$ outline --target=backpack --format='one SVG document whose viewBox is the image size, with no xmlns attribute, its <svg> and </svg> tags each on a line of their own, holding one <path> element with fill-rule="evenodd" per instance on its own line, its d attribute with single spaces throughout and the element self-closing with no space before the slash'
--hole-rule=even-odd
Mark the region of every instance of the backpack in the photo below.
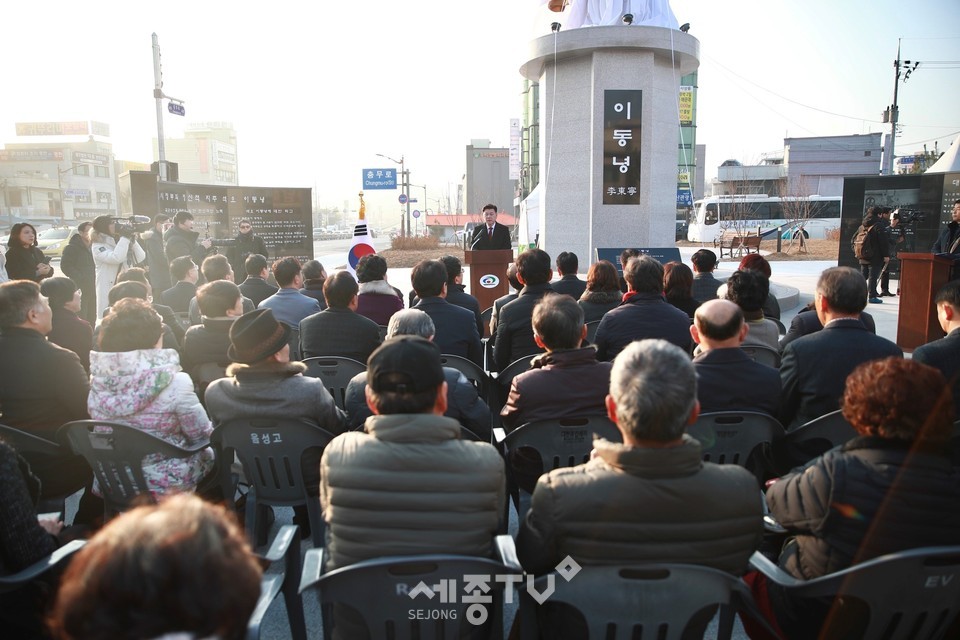
<svg viewBox="0 0 960 640">
<path fill-rule="evenodd" d="M 864 227 L 862 224 L 858 229 L 853 238 L 851 244 L 855 257 L 860 260 L 870 261 L 873 258 L 875 249 L 870 233 L 873 227 Z"/>
</svg>

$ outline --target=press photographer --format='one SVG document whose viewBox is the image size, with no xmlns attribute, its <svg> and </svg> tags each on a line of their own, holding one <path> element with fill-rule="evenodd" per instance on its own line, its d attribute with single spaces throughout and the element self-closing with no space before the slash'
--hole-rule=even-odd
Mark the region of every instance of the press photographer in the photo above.
<svg viewBox="0 0 960 640">
<path fill-rule="evenodd" d="M 141 216 L 132 216 L 128 219 L 118 218 L 103 214 L 94 219 L 93 223 L 91 249 L 95 265 L 97 309 L 96 317 L 100 318 L 108 305 L 108 294 L 121 272 L 145 260 L 146 255 L 142 247 L 134 239 L 137 233 L 139 218 L 146 219 L 148 229 L 150 220 Z"/>
</svg>

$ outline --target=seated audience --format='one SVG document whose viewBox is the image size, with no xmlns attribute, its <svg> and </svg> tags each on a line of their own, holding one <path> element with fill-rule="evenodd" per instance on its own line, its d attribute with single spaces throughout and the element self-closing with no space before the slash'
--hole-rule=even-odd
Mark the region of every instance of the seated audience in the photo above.
<svg viewBox="0 0 960 640">
<path fill-rule="evenodd" d="M 194 385 L 189 375 L 181 371 L 179 356 L 175 350 L 162 348 L 162 323 L 160 317 L 145 300 L 126 298 L 114 303 L 102 322 L 98 342 L 100 351 L 91 352 L 91 377 L 88 410 L 92 419 L 121 422 L 182 447 L 191 447 L 209 438 L 213 428 L 194 390 Z M 216 480 L 213 476 L 214 452 L 208 447 L 187 458 L 165 458 L 159 455 L 151 457 L 142 467 L 152 495 L 158 496 L 176 492 L 194 491 L 204 478 L 212 485 L 211 492 L 215 494 Z"/>
<path fill-rule="evenodd" d="M 175 313 L 188 313 L 190 301 L 195 297 L 199 273 L 198 267 L 189 256 L 181 256 L 174 259 L 170 264 L 171 277 L 175 280 L 175 284 L 170 288 L 160 293 L 160 302 L 170 307 Z"/>
<path fill-rule="evenodd" d="M 778 415 L 781 386 L 779 372 L 772 367 L 753 361 L 740 347 L 748 331 L 742 310 L 733 302 L 726 300 L 710 300 L 697 309 L 691 335 L 702 351 L 692 360 L 698 379 L 698 397 L 702 413 L 737 410 L 762 412 L 774 416 Z"/>
<path fill-rule="evenodd" d="M 211 283 L 217 281 L 227 281 L 234 284 L 234 275 L 230 263 L 225 255 L 217 254 L 206 257 L 199 268 L 205 283 Z M 202 319 L 197 296 L 190 300 L 189 311 L 190 326 L 201 324 Z M 256 308 L 252 301 L 241 294 L 243 313 L 248 313 Z"/>
<path fill-rule="evenodd" d="M 443 353 L 467 358 L 479 366 L 483 367 L 483 348 L 472 313 L 461 307 L 447 302 L 447 271 L 445 265 L 438 260 L 424 260 L 415 265 L 411 273 L 411 282 L 419 300 L 415 307 L 426 313 L 434 322 L 436 333 L 434 341 Z"/>
<path fill-rule="evenodd" d="M 718 262 L 716 254 L 708 249 L 700 249 L 693 254 L 691 258 L 694 274 L 693 297 L 701 303 L 713 299 L 717 299 L 717 290 L 722 283 L 714 277 L 713 272 Z"/>
<path fill-rule="evenodd" d="M 559 280 L 551 283 L 552 289 L 557 293 L 569 295 L 575 300 L 579 300 L 586 288 L 586 283 L 577 277 L 579 266 L 578 258 L 575 253 L 563 251 L 557 257 L 556 262 L 557 272 L 561 276 Z"/>
<path fill-rule="evenodd" d="M 273 312 L 276 319 L 296 330 L 303 319 L 315 313 L 320 313 L 319 303 L 313 298 L 299 293 L 299 289 L 302 285 L 302 271 L 299 261 L 292 257 L 287 257 L 276 260 L 272 267 L 274 276 L 280 288 L 276 293 L 259 303 L 258 308 L 270 308 Z"/>
<path fill-rule="evenodd" d="M 935 304 L 940 325 L 947 337 L 923 345 L 915 349 L 912 356 L 913 360 L 933 367 L 941 371 L 951 388 L 956 415 L 960 415 L 960 280 L 953 280 L 940 289 L 935 298 Z"/>
<path fill-rule="evenodd" d="M 698 416 L 696 373 L 686 352 L 662 340 L 644 340 L 630 344 L 616 357 L 610 379 L 610 392 L 606 400 L 608 414 L 622 432 L 623 444 L 595 439 L 593 457 L 587 464 L 554 470 L 539 477 L 530 508 L 520 527 L 517 542 L 518 557 L 525 571 L 540 575 L 551 571 L 568 556 L 581 565 L 615 564 L 625 565 L 649 562 L 700 564 L 739 575 L 763 537 L 762 518 L 756 479 L 743 467 L 702 462 L 700 443 L 683 432 Z M 566 615 L 548 600 L 540 612 L 543 638 L 582 638 L 587 636 L 579 616 Z"/>
<path fill-rule="evenodd" d="M 0 576 L 20 572 L 56 550 L 59 545 L 58 535 L 64 526 L 61 521 L 50 519 L 38 520 L 35 505 L 40 488 L 40 480 L 30 472 L 29 467 L 11 446 L 0 440 Z M 55 579 L 52 575 L 11 592 L 0 593 L 0 623 L 8 638 L 44 638 L 42 620 Z"/>
<path fill-rule="evenodd" d="M 497 370 L 502 371 L 509 365 L 520 358 L 537 354 L 545 350 L 534 341 L 531 319 L 534 307 L 546 295 L 554 293 L 550 283 L 552 273 L 550 256 L 546 252 L 539 249 L 529 249 L 519 254 L 515 260 L 517 266 L 518 280 L 523 286 L 517 299 L 505 305 L 501 310 L 497 326 L 497 337 L 494 345 L 493 356 Z"/>
<path fill-rule="evenodd" d="M 823 326 L 820 322 L 815 309 L 815 302 L 811 301 L 793 318 L 785 336 L 780 339 L 780 351 L 783 352 L 788 344 L 801 337 L 821 330 Z M 870 313 L 862 310 L 858 317 L 861 322 L 870 333 L 876 334 L 875 321 Z"/>
<path fill-rule="evenodd" d="M 663 299 L 663 267 L 659 262 L 647 255 L 629 259 L 624 275 L 629 287 L 622 304 L 604 315 L 597 330 L 596 343 L 599 360 L 610 361 L 632 341 L 655 338 L 664 339 L 689 352 L 690 347 L 689 318 L 684 312 L 669 304 Z"/>
<path fill-rule="evenodd" d="M 627 248 L 622 251 L 619 256 L 618 259 L 620 267 L 618 272 L 620 285 L 621 294 L 626 294 L 628 289 L 626 281 L 622 275 L 626 270 L 627 263 L 629 262 L 630 258 L 637 257 L 641 255 L 639 250 L 631 248 Z"/>
<path fill-rule="evenodd" d="M 743 257 L 738 267 L 739 270 L 745 270 L 750 269 L 758 271 L 768 278 L 768 282 L 772 275 L 772 271 L 769 261 L 758 253 L 751 253 Z M 772 292 L 769 292 L 762 306 L 764 317 L 780 319 L 781 315 L 781 311 L 777 299 Z"/>
<path fill-rule="evenodd" d="M 85 370 L 89 370 L 89 355 L 93 342 L 93 330 L 90 324 L 79 317 L 81 306 L 81 292 L 70 278 L 58 276 L 43 280 L 41 284 L 41 293 L 48 299 L 52 312 L 52 329 L 47 336 L 48 340 L 77 354 Z"/>
<path fill-rule="evenodd" d="M 77 354 L 48 341 L 45 336 L 52 330 L 52 311 L 38 284 L 25 280 L 12 280 L 0 284 L 0 381 L 0 404 L 3 424 L 51 441 L 57 441 L 56 431 L 67 422 L 89 418 L 87 410 L 88 378 Z M 92 472 L 84 459 L 71 453 L 55 456 L 26 453 L 25 457 L 42 483 L 41 499 L 60 497 L 90 486 Z M 103 514 L 103 502 L 88 491 L 84 492 L 75 523 L 88 524 Z"/>
<path fill-rule="evenodd" d="M 250 299 L 256 307 L 264 300 L 277 293 L 278 288 L 266 282 L 269 275 L 268 263 L 265 257 L 259 254 L 252 254 L 243 262 L 246 273 L 246 279 L 238 285 L 243 296 Z"/>
<path fill-rule="evenodd" d="M 861 364 L 849 375 L 843 397 L 843 415 L 860 436 L 797 469 L 772 484 L 765 494 L 772 516 L 791 534 L 779 557 L 779 565 L 796 578 L 807 581 L 886 554 L 918 547 L 956 545 L 960 532 L 960 469 L 952 465 L 945 452 L 954 417 L 949 391 L 941 374 L 931 367 L 895 356 Z M 762 602 L 767 594 L 778 625 L 791 638 L 817 637 L 830 605 L 827 601 L 791 601 L 784 592 L 757 574 L 749 574 L 748 581 Z M 839 610 L 833 622 L 844 621 L 844 609 Z M 846 637 L 859 636 L 852 629 Z"/>
<path fill-rule="evenodd" d="M 748 328 L 748 333 L 743 342 L 744 346 L 758 345 L 777 350 L 779 346 L 779 328 L 775 322 L 764 317 L 762 309 L 763 302 L 769 296 L 769 280 L 761 272 L 752 270 L 738 271 L 731 274 L 726 283 L 727 287 L 725 299 L 732 301 L 742 309 Z"/>
<path fill-rule="evenodd" d="M 149 285 L 136 280 L 129 280 L 119 283 L 109 290 L 107 300 L 108 306 L 105 312 L 109 312 L 110 307 L 123 299 L 132 298 L 148 301 L 149 295 Z M 180 346 L 171 327 L 166 322 L 162 322 L 162 345 L 164 349 L 180 350 Z M 94 328 L 94 350 L 98 349 L 99 337 L 102 325 L 102 321 Z M 170 308 L 160 304 L 165 310 Z M 160 314 L 155 307 L 153 310 Z M 175 320 L 173 324 L 178 324 Z"/>
<path fill-rule="evenodd" d="M 479 397 L 477 388 L 457 369 L 450 367 L 443 367 L 444 374 L 448 387 L 447 408 L 444 415 L 453 418 L 481 440 L 489 443 L 491 432 L 491 417 L 489 408 L 484 400 Z M 418 336 L 433 341 L 435 333 L 435 327 L 430 317 L 420 309 L 404 309 L 391 316 L 386 335 L 387 339 L 404 335 Z M 348 385 L 345 394 L 345 406 L 348 417 L 348 426 L 352 429 L 361 428 L 365 421 L 373 413 L 366 402 L 366 371 L 354 377 Z"/>
<path fill-rule="evenodd" d="M 517 278 L 517 270 L 515 262 L 510 262 L 507 267 L 506 276 L 512 291 L 498 298 L 493 302 L 489 327 L 491 341 L 495 341 L 496 329 L 500 311 L 504 305 L 516 299 L 522 286 Z"/>
<path fill-rule="evenodd" d="M 227 368 L 227 377 L 212 382 L 206 389 L 205 402 L 211 418 L 218 424 L 240 418 L 280 417 L 301 419 L 332 434 L 342 433 L 345 425 L 345 415 L 336 406 L 333 398 L 320 379 L 302 375 L 307 369 L 303 362 L 290 362 L 288 341 L 291 330 L 288 326 L 277 321 L 269 309 L 259 309 L 235 319 L 229 330 L 229 357 L 234 363 Z M 312 495 L 318 495 L 320 451 L 314 447 L 304 452 L 302 463 L 306 471 L 304 480 Z M 305 507 L 297 507 L 295 513 L 295 521 L 301 528 L 301 535 L 310 536 L 310 526 Z"/>
<path fill-rule="evenodd" d="M 834 267 L 825 270 L 818 280 L 815 298 L 816 312 L 824 328 L 820 331 L 795 340 L 784 349 L 780 370 L 782 390 L 780 423 L 791 430 L 809 421 L 838 409 L 847 377 L 860 363 L 892 356 L 902 357 L 901 349 L 888 340 L 870 333 L 858 317 L 867 302 L 867 283 L 859 272 L 848 267 Z"/>
<path fill-rule="evenodd" d="M 459 306 L 472 312 L 476 322 L 478 333 L 481 337 L 485 334 L 481 316 L 481 311 L 478 300 L 473 296 L 465 292 L 465 287 L 462 283 L 463 279 L 463 273 L 461 261 L 454 256 L 447 255 L 440 258 L 447 271 L 447 285 L 446 302 Z"/>
<path fill-rule="evenodd" d="M 380 343 L 379 326 L 372 320 L 357 313 L 359 285 L 348 271 L 338 271 L 324 281 L 324 296 L 328 305 L 324 311 L 312 314 L 301 321 L 299 328 L 300 349 L 303 358 L 326 356 L 337 356 L 346 357 L 364 363 Z"/>
<path fill-rule="evenodd" d="M 585 323 L 601 320 L 604 314 L 610 310 L 620 305 L 622 298 L 622 293 L 619 286 L 619 276 L 615 266 L 608 261 L 600 260 L 590 266 L 587 276 L 586 289 L 579 299 L 579 303 L 584 311 L 584 319 Z"/>
<path fill-rule="evenodd" d="M 184 338 L 181 359 L 183 370 L 192 374 L 194 367 L 204 363 L 216 363 L 225 367 L 231 362 L 228 353 L 230 345 L 229 332 L 235 320 L 243 314 L 243 301 L 238 286 L 231 281 L 223 279 L 217 279 L 208 282 L 198 289 L 196 298 L 202 318 L 202 324 L 191 326 L 187 331 Z"/>
<path fill-rule="evenodd" d="M 321 310 L 327 309 L 327 305 L 323 293 L 323 285 L 326 278 L 327 274 L 322 264 L 316 260 L 309 260 L 302 265 L 303 286 L 300 290 L 301 294 L 311 297 L 317 300 Z"/>
<path fill-rule="evenodd" d="M 692 319 L 697 308 L 701 303 L 692 297 L 693 273 L 689 267 L 680 262 L 672 261 L 664 265 L 664 280 L 663 284 L 664 296 L 667 302 L 683 311 Z"/>
<path fill-rule="evenodd" d="M 45 257 L 42 251 L 38 248 L 37 233 L 35 227 L 28 223 L 15 223 L 11 229 L 7 242 L 7 249 L 5 259 L 5 268 L 10 280 L 26 279 L 39 283 L 42 279 L 53 276 L 54 270 L 49 264 L 50 259 Z"/>
<path fill-rule="evenodd" d="M 64 640 L 103 638 L 208 638 L 233 639 L 245 637 L 247 623 L 260 595 L 262 569 L 234 518 L 222 506 L 212 505 L 190 495 L 178 495 L 155 505 L 138 507 L 115 518 L 75 555 L 62 580 L 49 621 L 55 637 Z"/>
<path fill-rule="evenodd" d="M 175 313 L 169 306 L 161 304 L 152 298 L 154 289 L 148 274 L 144 269 L 137 267 L 132 267 L 122 272 L 117 278 L 117 284 L 124 282 L 138 282 L 146 285 L 147 295 L 147 300 L 150 301 L 153 308 L 160 316 L 166 326 L 169 327 L 176 339 L 177 345 L 181 345 L 185 334 L 185 329 L 177 319 Z M 165 347 L 167 346 L 165 338 Z"/>
<path fill-rule="evenodd" d="M 532 323 L 535 341 L 547 352 L 532 359 L 530 370 L 513 377 L 506 402 L 501 412 L 502 423 L 508 431 L 532 421 L 577 416 L 606 416 L 605 399 L 609 389 L 610 362 L 598 362 L 594 346 L 580 347 L 586 335 L 582 309 L 570 296 L 551 295 L 543 297 L 533 310 Z"/>
<path fill-rule="evenodd" d="M 357 313 L 370 319 L 378 325 L 386 326 L 391 316 L 403 308 L 403 300 L 397 296 L 393 288 L 388 284 L 386 276 L 387 270 L 387 262 L 383 257 L 377 254 L 369 254 L 362 257 L 357 264 L 356 273 L 359 284 Z"/>
</svg>

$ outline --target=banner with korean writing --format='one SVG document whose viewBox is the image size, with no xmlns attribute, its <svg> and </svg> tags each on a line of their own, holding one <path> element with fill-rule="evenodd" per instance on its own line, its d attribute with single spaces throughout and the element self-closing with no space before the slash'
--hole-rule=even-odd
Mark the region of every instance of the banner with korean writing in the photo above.
<svg viewBox="0 0 960 640">
<path fill-rule="evenodd" d="M 640 204 L 641 121 L 642 90 L 604 90 L 603 192 L 602 204 Z"/>
<path fill-rule="evenodd" d="M 679 118 L 681 126 L 691 126 L 693 123 L 693 86 L 679 86 Z"/>
</svg>

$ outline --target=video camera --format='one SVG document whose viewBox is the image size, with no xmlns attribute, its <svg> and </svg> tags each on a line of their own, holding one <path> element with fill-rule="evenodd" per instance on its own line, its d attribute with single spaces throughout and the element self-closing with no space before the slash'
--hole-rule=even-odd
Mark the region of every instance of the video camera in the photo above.
<svg viewBox="0 0 960 640">
<path fill-rule="evenodd" d="M 918 221 L 923 222 L 926 218 L 926 213 L 918 209 L 906 208 L 901 207 L 894 210 L 891 215 L 891 218 L 897 217 L 902 225 L 908 225 Z"/>
<path fill-rule="evenodd" d="M 147 216 L 139 215 L 132 215 L 126 218 L 120 217 L 115 217 L 112 219 L 115 226 L 115 232 L 122 237 L 132 238 L 136 233 L 142 233 L 148 231 L 153 228 L 152 220 Z"/>
</svg>

